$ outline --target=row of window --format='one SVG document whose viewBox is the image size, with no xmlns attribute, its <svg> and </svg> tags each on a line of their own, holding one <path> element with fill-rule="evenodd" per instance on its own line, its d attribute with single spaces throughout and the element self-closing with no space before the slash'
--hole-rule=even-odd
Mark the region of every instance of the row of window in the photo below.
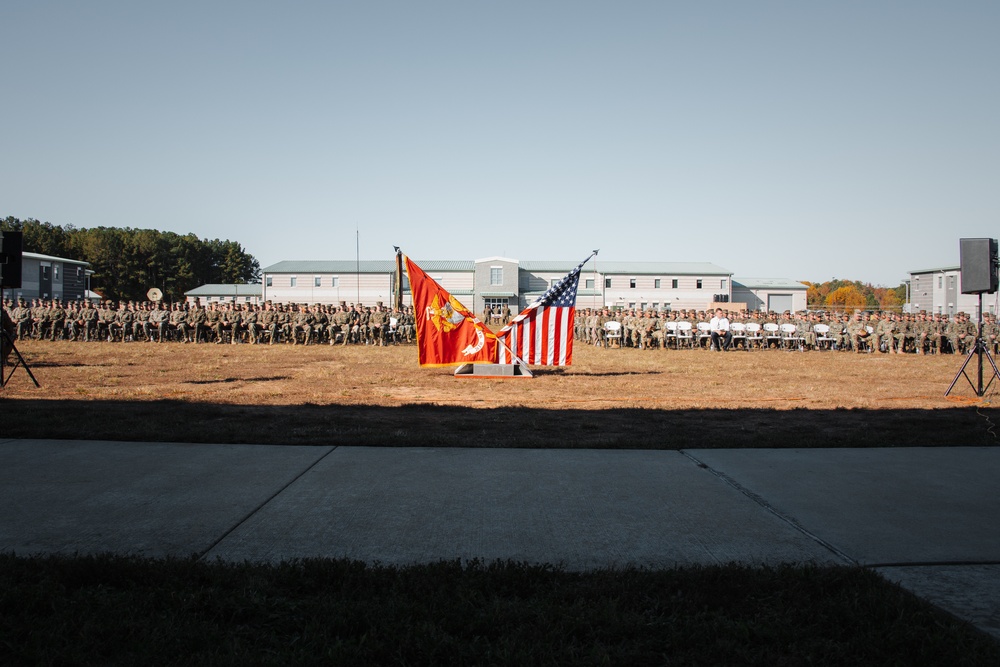
<svg viewBox="0 0 1000 667">
<path fill-rule="evenodd" d="M 58 281 L 60 272 L 60 265 L 56 264 L 54 265 L 44 264 L 40 264 L 41 276 L 44 280 L 48 278 L 49 269 L 51 269 L 52 279 Z M 76 269 L 76 278 L 83 278 L 83 268 L 78 266 Z"/>
<path fill-rule="evenodd" d="M 490 284 L 495 286 L 503 284 L 502 277 L 502 268 L 492 268 L 491 273 L 491 279 Z M 313 279 L 313 287 L 323 287 L 323 278 L 316 275 Z M 585 289 L 593 290 L 595 286 L 595 279 L 585 279 Z M 339 277 L 331 275 L 329 287 L 339 287 Z M 273 287 L 273 281 L 272 276 L 265 276 L 265 287 Z M 637 278 L 629 278 L 629 288 L 634 290 L 637 286 Z M 662 279 L 656 278 L 654 282 L 654 289 L 662 289 Z M 696 279 L 696 289 L 704 289 L 704 279 Z M 677 289 L 680 281 L 674 277 L 671 281 L 671 289 Z M 297 287 L 297 276 L 290 276 L 290 287 Z M 727 290 L 727 279 L 720 279 L 720 290 Z M 612 278 L 605 278 L 604 284 L 605 288 L 612 288 Z M 562 278 L 552 278 L 549 286 L 555 286 Z"/>
<path fill-rule="evenodd" d="M 313 281 L 313 287 L 320 288 L 318 287 L 323 287 L 321 276 L 314 276 Z M 335 288 L 339 286 L 339 277 L 335 276 L 331 276 L 329 286 Z M 272 276 L 265 276 L 265 287 L 273 287 L 273 280 Z M 290 276 L 290 287 L 297 287 L 297 276 Z"/>
<path fill-rule="evenodd" d="M 585 282 L 585 289 L 593 289 L 595 284 L 593 279 L 587 279 Z M 637 286 L 637 278 L 629 278 L 629 288 L 634 290 Z M 656 278 L 654 281 L 654 289 L 662 289 L 662 279 Z M 696 289 L 703 289 L 705 280 L 701 279 L 696 279 Z M 727 288 L 727 279 L 721 279 L 719 289 L 725 291 Z M 677 289 L 679 285 L 679 280 L 675 278 L 671 280 L 671 289 Z M 612 288 L 612 278 L 605 278 L 605 288 Z M 553 286 L 558 280 L 558 278 L 552 281 Z"/>
</svg>

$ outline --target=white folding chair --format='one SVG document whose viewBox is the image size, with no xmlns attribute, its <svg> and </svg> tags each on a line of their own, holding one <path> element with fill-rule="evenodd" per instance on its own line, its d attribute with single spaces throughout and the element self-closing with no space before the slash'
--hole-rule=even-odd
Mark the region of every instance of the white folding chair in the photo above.
<svg viewBox="0 0 1000 667">
<path fill-rule="evenodd" d="M 813 331 L 816 337 L 817 349 L 822 349 L 825 344 L 829 350 L 833 350 L 836 342 L 835 338 L 829 336 L 830 327 L 826 324 L 818 323 L 813 326 Z"/>
<path fill-rule="evenodd" d="M 771 344 L 775 344 L 777 347 L 781 347 L 782 343 L 782 336 L 778 323 L 768 322 L 763 325 L 763 336 L 765 347 L 769 347 Z"/>
<path fill-rule="evenodd" d="M 798 334 L 796 326 L 790 323 L 781 323 L 780 328 L 782 342 L 787 349 L 795 349 L 804 350 L 804 338 Z"/>
<path fill-rule="evenodd" d="M 742 342 L 744 349 L 748 349 L 747 342 L 746 325 L 742 323 L 737 322 L 730 324 L 730 330 L 732 337 L 732 342 L 731 346 L 735 347 L 738 343 Z"/>
<path fill-rule="evenodd" d="M 707 347 L 711 339 L 711 327 L 709 322 L 699 322 L 697 325 L 697 343 L 699 347 Z"/>
<path fill-rule="evenodd" d="M 683 343 L 693 348 L 694 340 L 691 322 L 682 321 L 677 323 L 676 328 L 676 339 L 678 349 Z"/>
<path fill-rule="evenodd" d="M 619 348 L 621 347 L 621 340 L 622 336 L 621 332 L 622 324 L 616 321 L 607 321 L 604 326 L 604 333 L 605 347 L 607 348 L 611 347 L 612 342 L 616 341 Z"/>
<path fill-rule="evenodd" d="M 746 324 L 745 328 L 747 348 L 750 349 L 751 346 L 755 344 L 759 346 L 763 346 L 763 336 L 761 332 L 761 325 L 755 322 L 751 322 Z"/>
<path fill-rule="evenodd" d="M 672 344 L 676 347 L 677 345 L 677 321 L 666 321 L 664 329 L 664 339 L 663 344 L 665 348 Z"/>
</svg>

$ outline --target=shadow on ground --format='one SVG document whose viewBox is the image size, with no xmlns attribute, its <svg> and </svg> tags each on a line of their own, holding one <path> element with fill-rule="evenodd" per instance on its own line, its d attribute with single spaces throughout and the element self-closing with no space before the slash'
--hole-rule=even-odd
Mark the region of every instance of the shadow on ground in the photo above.
<svg viewBox="0 0 1000 667">
<path fill-rule="evenodd" d="M 169 401 L 0 400 L 0 437 L 139 441 L 314 445 L 615 448 L 666 449 L 697 448 L 774 448 L 944 446 L 986 446 L 1000 444 L 995 433 L 992 410 L 971 408 L 928 410 L 795 409 L 791 410 L 743 409 L 660 410 L 656 409 L 558 410 L 535 408 L 475 408 L 421 404 L 393 407 L 358 405 L 243 406 Z"/>
</svg>

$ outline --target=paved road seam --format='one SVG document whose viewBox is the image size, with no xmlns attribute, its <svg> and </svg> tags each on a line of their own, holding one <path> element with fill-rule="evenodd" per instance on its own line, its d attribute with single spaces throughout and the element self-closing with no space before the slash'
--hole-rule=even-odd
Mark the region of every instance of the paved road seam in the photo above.
<svg viewBox="0 0 1000 667">
<path fill-rule="evenodd" d="M 254 508 L 239 520 L 206 548 L 198 554 L 198 560 L 201 560 L 231 534 L 283 492 L 314 468 L 335 450 L 339 447 L 333 445 L 328 451 L 314 461 L 297 475 Z"/>
<path fill-rule="evenodd" d="M 698 467 L 706 470 L 748 498 L 763 509 L 791 527 L 822 546 L 850 565 L 860 565 L 857 561 L 838 548 L 807 529 L 792 517 L 782 512 L 770 504 L 762 497 L 741 484 L 731 477 L 721 471 L 716 470 L 685 450 L 679 452 L 695 463 Z"/>
</svg>

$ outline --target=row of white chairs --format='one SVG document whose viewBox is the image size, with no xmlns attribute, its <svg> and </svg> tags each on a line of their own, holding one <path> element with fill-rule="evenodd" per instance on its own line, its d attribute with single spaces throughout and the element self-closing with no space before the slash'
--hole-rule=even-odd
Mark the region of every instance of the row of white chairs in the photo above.
<svg viewBox="0 0 1000 667">
<path fill-rule="evenodd" d="M 731 323 L 730 328 L 733 346 L 741 342 L 747 350 L 754 345 L 765 347 L 775 346 L 786 349 L 803 349 L 805 339 L 799 334 L 795 325 L 790 323 L 766 323 L 762 325 L 757 323 Z M 687 321 L 667 321 L 665 325 L 664 346 L 677 348 L 686 347 L 704 346 L 711 340 L 711 328 L 709 322 L 700 322 L 695 325 Z M 815 324 L 813 329 L 818 347 L 832 349 L 838 340 L 829 335 L 829 324 Z M 620 343 L 622 336 L 622 326 L 620 322 L 611 321 L 604 324 L 604 336 L 606 344 Z"/>
</svg>

